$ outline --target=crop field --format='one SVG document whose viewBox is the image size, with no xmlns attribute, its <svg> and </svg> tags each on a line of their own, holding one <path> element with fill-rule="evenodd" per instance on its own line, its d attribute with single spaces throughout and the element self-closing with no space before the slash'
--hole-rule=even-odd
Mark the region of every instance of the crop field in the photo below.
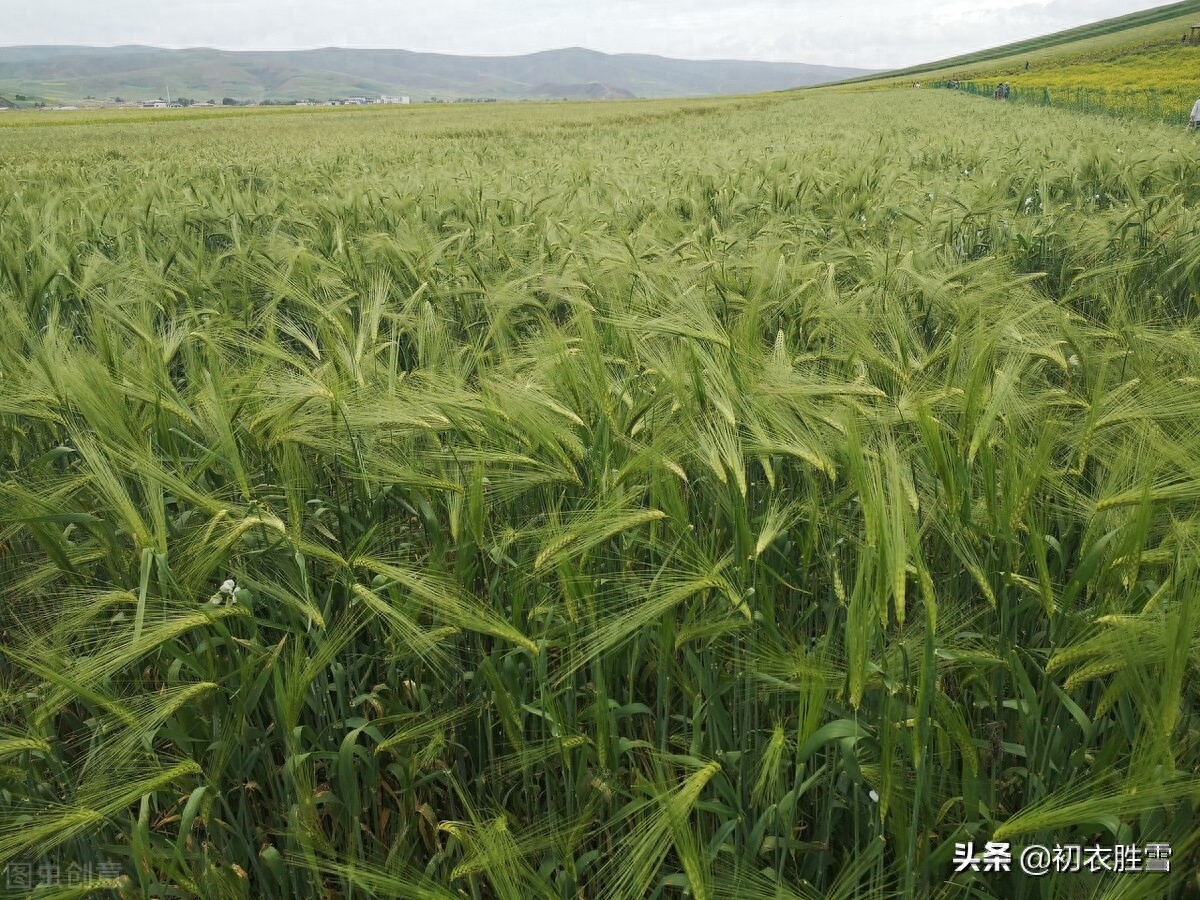
<svg viewBox="0 0 1200 900">
<path fill-rule="evenodd" d="M 1022 62 L 992 67 L 967 79 L 958 78 L 964 88 L 989 96 L 997 83 L 1004 81 L 1010 85 L 1012 100 L 1072 108 L 1080 111 L 1167 122 L 1181 126 L 1186 125 L 1193 105 L 1200 96 L 1200 48 L 1182 44 L 1176 39 L 1144 46 L 1134 45 L 1042 62 L 1026 70 Z M 943 86 L 949 78 L 936 83 Z"/>
<path fill-rule="evenodd" d="M 1200 894 L 1200 143 L 1180 130 L 931 91 L 820 92 L 725 100 L 111 117 L 8 113 L 0 124 L 0 865 L 16 895 L 233 898 L 379 897 L 492 900 L 683 898 L 1183 898 Z M 1019 872 L 1020 847 L 1170 845 L 1170 872 Z M 1012 872 L 957 865 L 965 843 L 1009 842 Z"/>
<path fill-rule="evenodd" d="M 1169 5 L 1022 42 L 903 70 L 901 74 L 879 79 L 859 79 L 854 90 L 877 90 L 880 86 L 909 87 L 915 79 L 928 86 L 943 86 L 952 80 L 988 97 L 999 82 L 1009 83 L 1011 100 L 1116 116 L 1185 125 L 1193 104 L 1200 95 L 1200 48 L 1180 41 L 1200 19 L 1200 3 L 1188 2 Z"/>
<path fill-rule="evenodd" d="M 1174 40 L 1142 47 L 1134 46 L 1066 58 L 1025 70 L 1021 64 L 993 69 L 990 75 L 1020 87 L 1047 87 L 1054 91 L 1079 87 L 1115 91 L 1153 90 L 1161 94 L 1178 94 L 1180 103 L 1186 103 L 1185 115 L 1200 94 L 1200 48 L 1181 44 L 1176 36 Z"/>
</svg>

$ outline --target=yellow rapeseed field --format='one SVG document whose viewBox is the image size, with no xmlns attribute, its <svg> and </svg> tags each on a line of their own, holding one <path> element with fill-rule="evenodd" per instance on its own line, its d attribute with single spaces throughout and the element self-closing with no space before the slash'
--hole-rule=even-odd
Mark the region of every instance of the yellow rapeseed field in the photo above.
<svg viewBox="0 0 1200 900">
<path fill-rule="evenodd" d="M 1127 27 L 1119 20 L 1090 27 L 1094 33 L 1075 40 L 1054 41 L 1054 35 L 1027 43 L 1037 45 L 1003 54 L 990 51 L 942 65 L 932 64 L 919 72 L 878 80 L 865 80 L 855 85 L 854 90 L 874 90 L 881 86 L 908 87 L 917 81 L 926 87 L 959 81 L 988 96 L 997 84 L 1005 81 L 1010 87 L 1010 99 L 1070 107 L 1084 111 L 1111 113 L 1181 123 L 1200 94 L 1200 47 L 1181 40 L 1200 19 L 1200 6 L 1193 10 L 1181 5 L 1171 15 L 1149 24 Z"/>
</svg>

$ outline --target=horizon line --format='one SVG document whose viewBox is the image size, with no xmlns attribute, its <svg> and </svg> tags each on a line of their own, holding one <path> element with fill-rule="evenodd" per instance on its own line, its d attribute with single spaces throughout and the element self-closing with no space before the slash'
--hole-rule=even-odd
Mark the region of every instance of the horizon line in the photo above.
<svg viewBox="0 0 1200 900">
<path fill-rule="evenodd" d="M 770 65 L 785 65 L 854 70 L 869 73 L 878 73 L 892 70 L 891 68 L 875 69 L 865 67 L 827 63 L 813 63 L 794 60 L 758 59 L 739 57 L 682 57 L 656 53 L 625 51 L 612 52 L 576 45 L 546 48 L 539 50 L 511 53 L 483 52 L 472 53 L 429 50 L 415 50 L 402 47 L 331 45 L 309 46 L 289 48 L 232 48 L 203 45 L 171 46 L 139 43 L 105 44 L 70 43 L 27 43 L 23 44 L 0 44 L 0 50 L 74 49 L 105 50 L 138 49 L 178 52 L 201 50 L 225 53 L 297 53 L 327 51 L 399 52 L 420 55 L 474 58 L 509 59 L 552 53 L 579 51 L 611 57 L 648 57 L 683 62 L 751 63 Z"/>
</svg>

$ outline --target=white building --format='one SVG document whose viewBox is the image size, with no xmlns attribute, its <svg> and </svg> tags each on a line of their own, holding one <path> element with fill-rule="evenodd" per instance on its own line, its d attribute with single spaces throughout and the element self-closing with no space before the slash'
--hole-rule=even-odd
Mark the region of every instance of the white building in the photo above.
<svg viewBox="0 0 1200 900">
<path fill-rule="evenodd" d="M 396 97 L 382 96 L 376 102 L 383 104 L 410 104 L 410 97 L 406 95 Z"/>
</svg>

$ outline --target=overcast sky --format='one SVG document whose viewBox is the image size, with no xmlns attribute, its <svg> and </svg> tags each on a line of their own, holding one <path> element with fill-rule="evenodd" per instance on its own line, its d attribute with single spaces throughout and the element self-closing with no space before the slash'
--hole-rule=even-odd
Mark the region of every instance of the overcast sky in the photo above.
<svg viewBox="0 0 1200 900">
<path fill-rule="evenodd" d="M 135 43 L 167 47 L 207 46 L 228 49 L 296 49 L 329 46 L 393 48 L 461 54 L 516 54 L 577 45 L 607 52 L 643 52 L 683 58 L 739 58 L 882 68 L 927 62 L 1162 4 L 1143 0 L 906 0 L 743 0 L 618 0 L 605 4 L 589 0 L 443 0 L 407 4 L 392 0 L 199 0 L 182 3 L 141 0 L 0 0 L 0 43 L 109 45 Z"/>
</svg>

